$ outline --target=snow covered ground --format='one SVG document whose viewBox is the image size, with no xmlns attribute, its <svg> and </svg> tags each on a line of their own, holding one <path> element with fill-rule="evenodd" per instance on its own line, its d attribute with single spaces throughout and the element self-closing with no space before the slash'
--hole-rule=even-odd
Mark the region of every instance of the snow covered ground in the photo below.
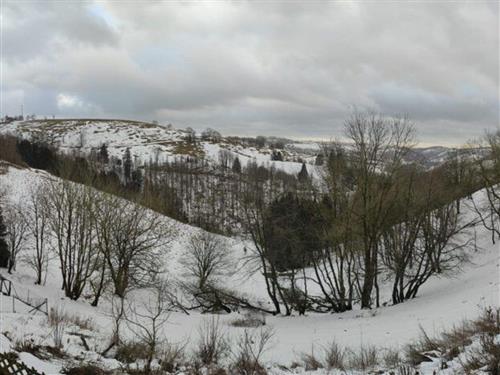
<svg viewBox="0 0 500 375">
<path fill-rule="evenodd" d="M 266 353 L 265 360 L 270 366 L 275 365 L 273 372 L 279 373 L 277 365 L 289 365 L 300 357 L 301 353 L 321 350 L 323 346 L 334 340 L 343 347 L 357 348 L 373 344 L 380 348 L 400 348 L 419 335 L 421 327 L 431 334 L 436 334 L 467 318 L 475 318 L 485 306 L 500 307 L 500 247 L 491 243 L 491 235 L 478 225 L 475 229 L 478 243 L 477 251 L 472 254 L 472 262 L 450 278 L 433 279 L 423 286 L 417 298 L 399 305 L 383 307 L 369 311 L 356 310 L 340 314 L 308 314 L 304 316 L 280 317 L 266 316 L 266 325 L 274 330 L 271 349 Z M 28 289 L 34 295 L 47 298 L 51 307 L 60 307 L 70 314 L 77 314 L 83 319 L 90 318 L 95 328 L 89 333 L 89 347 L 100 352 L 109 341 L 111 332 L 110 303 L 105 299 L 97 308 L 91 307 L 88 301 L 72 301 L 66 298 L 61 290 L 57 261 L 53 260 L 50 264 L 46 285 L 35 286 L 32 272 L 24 265 L 20 264 L 14 275 L 9 276 L 16 287 Z M 51 344 L 52 336 L 44 315 L 30 313 L 17 301 L 13 313 L 11 297 L 0 296 L 0 351 L 5 352 L 18 340 L 31 339 L 40 344 Z M 7 192 L 7 199 L 12 202 L 26 202 L 31 187 L 46 178 L 52 178 L 43 172 L 9 167 L 6 174 L 0 174 L 0 184 Z M 165 333 L 170 343 L 186 343 L 188 348 L 194 344 L 198 334 L 198 326 L 211 317 L 194 311 L 189 315 L 178 312 L 171 314 Z M 176 236 L 164 258 L 169 274 L 173 277 L 183 277 L 179 261 L 185 252 L 186 242 L 193 233 L 199 229 L 164 218 L 176 226 Z M 225 280 L 228 286 L 266 304 L 267 300 L 262 277 L 258 274 L 248 275 L 242 268 L 234 267 L 241 270 Z M 110 368 L 117 367 L 116 361 L 102 358 L 92 351 L 88 352 L 83 349 L 78 337 L 67 334 L 65 348 L 70 353 L 95 360 Z M 63 363 L 57 360 L 48 362 L 39 360 L 28 353 L 21 353 L 21 360 L 50 374 L 58 374 Z M 219 316 L 227 334 L 235 340 L 243 332 L 243 328 L 233 327 L 230 323 L 241 316 L 236 313 Z M 234 262 L 243 263 L 244 247 L 251 245 L 240 240 L 227 238 Z M 130 298 L 140 300 L 147 295 L 140 290 L 133 293 Z M 474 199 L 481 200 L 482 192 L 474 194 Z M 464 210 L 464 215 L 470 216 L 475 215 L 469 210 Z"/>
</svg>

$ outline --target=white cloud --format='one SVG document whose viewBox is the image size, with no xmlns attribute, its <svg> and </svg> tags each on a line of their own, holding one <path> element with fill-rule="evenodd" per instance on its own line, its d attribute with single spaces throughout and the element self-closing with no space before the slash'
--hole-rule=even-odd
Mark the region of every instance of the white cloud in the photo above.
<svg viewBox="0 0 500 375">
<path fill-rule="evenodd" d="M 79 99 L 75 96 L 73 96 L 61 93 L 57 97 L 57 105 L 60 109 L 64 110 L 65 109 L 80 109 L 84 107 L 84 103 Z"/>
<path fill-rule="evenodd" d="M 98 108 L 91 104 L 84 101 L 77 96 L 64 93 L 59 93 L 56 98 L 57 107 L 61 114 L 76 114 L 80 115 L 85 114 L 95 114 Z"/>
</svg>

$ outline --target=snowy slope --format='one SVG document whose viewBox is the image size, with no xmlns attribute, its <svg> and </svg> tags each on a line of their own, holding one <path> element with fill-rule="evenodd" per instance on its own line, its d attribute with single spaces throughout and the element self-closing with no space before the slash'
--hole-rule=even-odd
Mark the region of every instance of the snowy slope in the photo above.
<svg viewBox="0 0 500 375">
<path fill-rule="evenodd" d="M 317 173 L 314 166 L 315 154 L 301 150 L 300 144 L 295 144 L 291 147 L 287 147 L 283 152 L 287 161 L 271 161 L 271 150 L 267 148 L 258 149 L 246 146 L 232 138 L 221 138 L 218 142 L 200 141 L 195 145 L 188 144 L 184 139 L 188 133 L 182 129 L 176 129 L 170 125 L 166 126 L 144 122 L 121 120 L 111 120 L 57 119 L 49 120 L 16 121 L 9 124 L 0 124 L 0 134 L 10 134 L 29 139 L 43 139 L 66 152 L 80 152 L 87 155 L 93 150 L 98 150 L 103 143 L 107 144 L 110 157 L 122 158 L 126 148 L 130 148 L 132 157 L 137 166 L 157 159 L 161 162 L 177 156 L 193 155 L 203 157 L 214 163 L 219 163 L 219 154 L 222 149 L 231 153 L 234 157 L 238 156 L 243 166 L 253 160 L 260 165 L 274 166 L 278 169 L 291 173 L 298 174 L 303 163 L 292 161 L 300 159 L 312 164 L 307 167 L 313 175 Z M 308 148 L 318 149 L 318 145 L 306 143 Z"/>
<path fill-rule="evenodd" d="M 93 150 L 98 150 L 103 143 L 107 144 L 109 156 L 121 159 L 126 149 L 130 148 L 134 163 L 138 166 L 153 160 L 164 161 L 177 157 L 190 155 L 204 158 L 208 161 L 216 164 L 220 162 L 220 151 L 227 151 L 234 157 L 238 157 L 243 167 L 249 162 L 255 162 L 260 165 L 271 166 L 289 173 L 296 174 L 301 170 L 302 161 L 306 162 L 309 174 L 314 177 L 320 177 L 320 172 L 315 165 L 316 156 L 321 152 L 322 142 L 288 140 L 284 138 L 278 139 L 283 147 L 282 152 L 285 161 L 271 161 L 271 151 L 269 147 L 257 148 L 246 145 L 235 137 L 223 137 L 216 141 L 204 141 L 199 138 L 195 146 L 185 141 L 187 134 L 186 129 L 176 129 L 171 124 L 166 125 L 136 121 L 113 119 L 53 119 L 51 120 L 37 120 L 17 121 L 7 124 L 0 124 L 0 134 L 10 134 L 29 139 L 33 138 L 42 139 L 57 146 L 63 152 L 79 152 L 87 155 Z M 415 147 L 406 158 L 407 163 L 418 161 L 428 168 L 433 168 L 443 163 L 454 149 L 440 146 L 421 148 Z M 268 137 L 268 143 L 278 140 L 274 137 Z M 342 144 L 349 149 L 349 143 Z"/>
<path fill-rule="evenodd" d="M 383 307 L 370 311 L 357 310 L 340 314 L 311 314 L 299 317 L 266 316 L 266 324 L 275 330 L 272 348 L 265 356 L 269 363 L 290 365 L 301 353 L 319 349 L 333 340 L 346 347 L 357 348 L 369 344 L 384 348 L 399 348 L 418 336 L 421 327 L 432 334 L 459 322 L 465 318 L 474 318 L 484 306 L 499 306 L 500 270 L 499 245 L 492 245 L 489 233 L 479 226 L 475 229 L 478 242 L 478 251 L 472 255 L 473 262 L 451 278 L 434 279 L 424 285 L 418 298 L 400 305 Z M 48 298 L 50 306 L 63 306 L 66 311 L 90 318 L 95 322 L 96 330 L 90 334 L 89 345 L 100 351 L 109 341 L 110 329 L 109 302 L 104 301 L 98 308 L 93 308 L 84 300 L 75 302 L 64 298 L 60 285 L 57 263 L 54 259 L 50 267 L 50 275 L 45 286 L 34 286 L 32 272 L 21 264 L 12 279 L 17 286 L 28 289 L 35 295 Z M 0 297 L 0 332 L 5 333 L 10 340 L 0 334 L 0 351 L 6 351 L 13 342 L 24 337 L 30 337 L 42 343 L 51 341 L 50 331 L 45 322 L 46 318 L 29 314 L 18 305 L 13 313 L 10 298 Z M 7 190 L 7 199 L 13 202 L 25 202 L 30 187 L 49 177 L 44 172 L 9 168 L 7 174 L 0 174 L 0 185 Z M 171 343 L 187 343 L 188 347 L 195 341 L 199 324 L 210 317 L 193 311 L 189 316 L 179 312 L 171 315 L 166 334 Z M 240 271 L 224 280 L 226 285 L 264 303 L 268 303 L 262 278 L 259 274 L 248 275 L 244 268 L 234 267 Z M 182 277 L 179 259 L 184 255 L 186 242 L 191 234 L 199 229 L 164 218 L 177 226 L 177 235 L 164 259 L 170 276 Z M 233 259 L 241 265 L 244 254 L 243 247 L 251 245 L 236 239 L 227 239 Z M 234 313 L 220 317 L 228 334 L 234 338 L 241 334 L 243 329 L 230 326 L 230 322 L 239 317 Z M 70 343 L 67 350 L 77 353 L 84 351 L 76 338 L 68 337 Z M 62 364 L 55 362 L 39 366 L 53 366 L 48 373 L 58 372 Z M 143 291 L 136 291 L 131 298 L 141 299 L 147 297 Z M 100 361 L 110 367 L 118 365 L 112 361 L 96 357 Z M 482 192 L 474 194 L 474 199 L 482 200 Z M 470 211 L 464 210 L 467 217 L 474 214 Z M 97 356 L 90 352 L 85 356 Z"/>
</svg>

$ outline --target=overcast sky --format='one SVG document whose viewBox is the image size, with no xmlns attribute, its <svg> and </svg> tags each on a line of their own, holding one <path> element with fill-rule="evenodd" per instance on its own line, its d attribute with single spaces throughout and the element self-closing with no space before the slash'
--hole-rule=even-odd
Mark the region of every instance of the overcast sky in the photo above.
<svg viewBox="0 0 500 375">
<path fill-rule="evenodd" d="M 172 1 L 48 1 L 2 0 L 2 114 L 18 114 L 24 101 L 25 112 L 63 117 L 111 117 L 152 120 L 200 129 L 210 126 L 225 134 L 244 135 L 275 135 L 302 138 L 328 138 L 341 136 L 343 122 L 355 108 L 374 110 L 387 115 L 406 113 L 415 122 L 421 142 L 425 144 L 459 144 L 499 125 L 499 6 L 497 1 L 400 1 L 331 2 L 316 1 L 192 2 L 176 3 Z"/>
</svg>

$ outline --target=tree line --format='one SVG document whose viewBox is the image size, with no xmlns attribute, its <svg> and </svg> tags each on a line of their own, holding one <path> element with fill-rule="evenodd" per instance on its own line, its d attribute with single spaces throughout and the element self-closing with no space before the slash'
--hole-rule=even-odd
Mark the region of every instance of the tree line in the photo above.
<svg viewBox="0 0 500 375">
<path fill-rule="evenodd" d="M 337 312 L 350 310 L 356 302 L 363 308 L 380 307 L 380 287 L 382 283 L 392 285 L 392 303 L 396 304 L 415 297 L 422 286 L 433 276 L 456 272 L 467 259 L 469 252 L 475 245 L 472 231 L 477 222 L 465 220 L 460 214 L 460 202 L 464 199 L 474 206 L 471 194 L 481 188 L 485 188 L 487 200 L 482 207 L 475 207 L 484 226 L 491 230 L 493 242 L 498 237 L 500 164 L 499 152 L 500 133 L 489 134 L 486 138 L 488 152 L 485 158 L 484 150 L 475 146 L 450 155 L 441 167 L 426 171 L 419 163 L 407 163 L 404 158 L 412 149 L 415 137 L 414 127 L 407 118 L 385 118 L 376 114 L 356 113 L 345 122 L 345 135 L 350 141 L 349 149 L 335 142 L 325 145 L 322 192 L 302 196 L 289 192 L 267 204 L 255 199 L 248 199 L 243 218 L 244 226 L 253 242 L 255 250 L 252 256 L 259 261 L 268 294 L 274 306 L 274 312 L 289 315 L 293 310 L 303 314 L 305 310 Z"/>
</svg>

